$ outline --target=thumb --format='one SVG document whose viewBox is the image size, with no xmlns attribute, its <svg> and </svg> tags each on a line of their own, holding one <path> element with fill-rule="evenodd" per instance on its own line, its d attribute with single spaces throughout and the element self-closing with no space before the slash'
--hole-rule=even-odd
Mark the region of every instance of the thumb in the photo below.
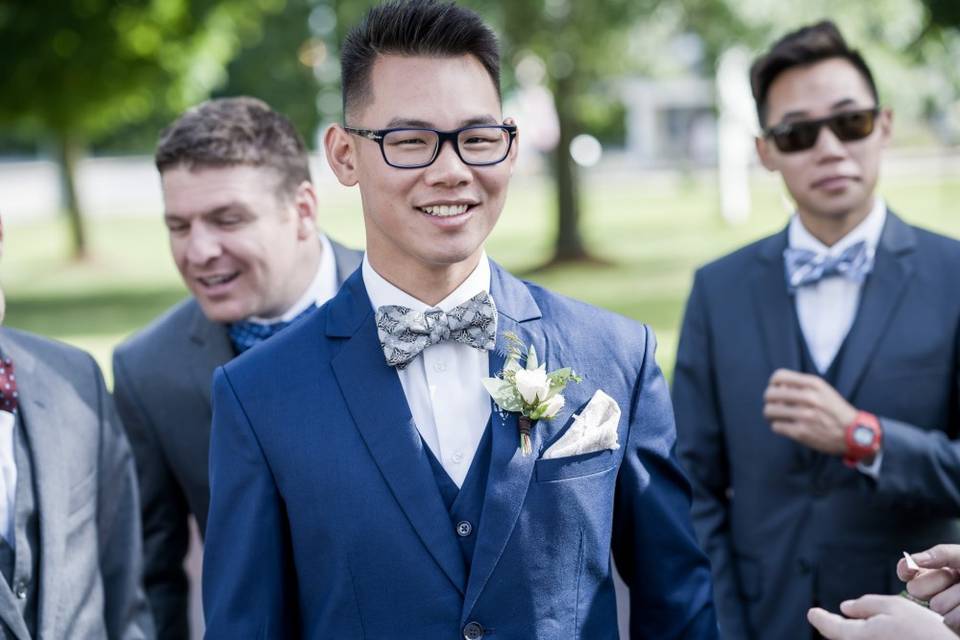
<svg viewBox="0 0 960 640">
<path fill-rule="evenodd" d="M 918 565 L 929 568 L 948 568 L 960 569 L 960 545 L 954 544 L 939 544 L 927 550 L 912 556 Z"/>
<path fill-rule="evenodd" d="M 841 612 L 849 618 L 862 619 L 869 618 L 882 613 L 890 613 L 895 603 L 897 603 L 903 599 L 899 596 L 885 596 L 869 594 L 854 600 L 850 600 L 843 602 L 840 606 Z"/>
</svg>

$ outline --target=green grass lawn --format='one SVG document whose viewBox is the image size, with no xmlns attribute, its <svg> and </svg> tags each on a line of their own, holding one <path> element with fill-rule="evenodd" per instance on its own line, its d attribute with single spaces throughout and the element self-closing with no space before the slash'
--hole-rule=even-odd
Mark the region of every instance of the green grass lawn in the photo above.
<svg viewBox="0 0 960 640">
<path fill-rule="evenodd" d="M 753 189 L 755 214 L 747 224 L 731 228 L 720 220 L 715 186 L 711 181 L 676 178 L 632 180 L 588 177 L 583 190 L 585 235 L 592 250 L 610 264 L 566 266 L 545 271 L 529 272 L 548 258 L 553 234 L 553 195 L 548 182 L 537 178 L 515 179 L 505 212 L 488 245 L 489 254 L 506 267 L 552 289 L 652 324 L 660 339 L 659 361 L 668 373 L 672 370 L 679 324 L 693 271 L 697 266 L 784 226 L 787 216 L 776 178 L 759 175 Z M 90 231 L 95 258 L 81 265 L 67 262 L 67 233 L 60 221 L 10 225 L 6 230 L 6 244 L 0 279 L 7 295 L 7 325 L 62 339 L 91 351 L 109 373 L 109 358 L 115 344 L 186 295 L 170 258 L 161 219 L 134 217 L 91 220 Z M 919 178 L 887 181 L 881 189 L 891 206 L 910 222 L 955 236 L 960 235 L 960 178 L 945 182 Z M 320 224 L 336 239 L 359 248 L 364 242 L 357 191 L 323 185 Z"/>
</svg>

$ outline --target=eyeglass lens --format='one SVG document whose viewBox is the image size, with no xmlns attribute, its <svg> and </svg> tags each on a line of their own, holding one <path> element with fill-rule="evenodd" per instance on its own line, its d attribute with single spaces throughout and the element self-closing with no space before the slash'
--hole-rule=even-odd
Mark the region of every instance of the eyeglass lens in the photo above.
<svg viewBox="0 0 960 640">
<path fill-rule="evenodd" d="M 853 141 L 862 139 L 870 135 L 873 131 L 875 122 L 876 110 L 863 110 L 840 113 L 827 118 L 816 120 L 787 123 L 773 129 L 771 135 L 777 148 L 782 152 L 787 153 L 811 149 L 816 143 L 822 126 L 827 126 L 840 141 Z"/>
<path fill-rule="evenodd" d="M 388 132 L 383 139 L 383 149 L 387 162 L 393 165 L 404 167 L 422 166 L 431 163 L 437 153 L 439 137 L 435 131 L 417 129 L 404 129 Z M 469 128 L 458 133 L 457 141 L 460 157 L 468 164 L 492 164 L 502 161 L 508 153 L 510 142 L 509 132 L 499 127 L 478 126 Z"/>
</svg>

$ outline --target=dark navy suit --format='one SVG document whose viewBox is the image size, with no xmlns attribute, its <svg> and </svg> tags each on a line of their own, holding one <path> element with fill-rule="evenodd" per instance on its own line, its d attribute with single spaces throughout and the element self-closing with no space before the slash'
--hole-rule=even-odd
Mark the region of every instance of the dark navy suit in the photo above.
<svg viewBox="0 0 960 640">
<path fill-rule="evenodd" d="M 515 415 L 494 411 L 472 469 L 459 494 L 424 445 L 413 422 L 397 373 L 387 365 L 378 342 L 373 311 L 359 271 L 347 281 L 336 298 L 299 324 L 220 369 L 215 377 L 211 467 L 211 505 L 207 531 L 203 586 L 208 638 L 429 639 L 455 638 L 598 640 L 618 638 L 610 553 L 631 589 L 631 638 L 717 638 L 709 569 L 689 521 L 689 487 L 674 455 L 674 424 L 667 388 L 655 360 L 651 331 L 628 320 L 525 284 L 492 264 L 491 293 L 499 309 L 498 346 L 489 358 L 491 373 L 503 368 L 504 332 L 513 331 L 540 353 L 548 370 L 571 365 L 584 379 L 566 388 L 567 406 L 554 420 L 535 425 L 533 456 L 520 455 Z M 538 459 L 599 388 L 620 405 L 619 448 L 562 459 Z"/>
<path fill-rule="evenodd" d="M 902 588 L 894 568 L 902 550 L 918 551 L 939 542 L 960 542 L 960 443 L 958 439 L 960 400 L 960 243 L 908 225 L 890 212 L 877 249 L 874 268 L 864 284 L 857 316 L 834 365 L 824 375 L 854 407 L 879 415 L 884 432 L 882 465 L 877 480 L 842 464 L 841 458 L 818 453 L 773 432 L 763 417 L 763 393 L 774 369 L 811 370 L 791 295 L 787 293 L 782 254 L 788 242 L 785 231 L 759 241 L 697 271 L 689 300 L 678 351 L 674 388 L 680 456 L 694 483 L 694 524 L 713 565 L 718 613 L 724 639 L 811 639 L 812 633 L 804 615 L 814 603 L 836 611 L 841 601 L 868 593 L 898 593 Z"/>
</svg>

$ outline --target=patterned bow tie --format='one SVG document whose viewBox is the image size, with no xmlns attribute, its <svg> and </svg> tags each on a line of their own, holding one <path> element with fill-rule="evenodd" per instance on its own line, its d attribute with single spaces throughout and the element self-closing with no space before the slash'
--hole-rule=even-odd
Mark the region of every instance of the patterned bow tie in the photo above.
<svg viewBox="0 0 960 640">
<path fill-rule="evenodd" d="M 839 255 L 833 257 L 807 250 L 788 248 L 784 251 L 784 258 L 788 290 L 792 295 L 798 288 L 814 284 L 828 277 L 845 277 L 857 283 L 863 283 L 867 276 L 873 270 L 873 259 L 868 253 L 866 243 L 862 241 L 850 246 Z"/>
<path fill-rule="evenodd" d="M 18 393 L 12 360 L 8 357 L 3 356 L 0 360 L 0 410 L 6 411 L 12 413 L 15 411 L 18 405 Z"/>
<path fill-rule="evenodd" d="M 428 346 L 447 340 L 459 342 L 480 350 L 494 349 L 497 323 L 497 312 L 494 302 L 487 292 L 481 292 L 466 302 L 446 312 L 436 309 L 420 313 L 403 306 L 387 305 L 377 308 L 376 323 L 381 346 L 388 364 L 401 370 Z"/>
<path fill-rule="evenodd" d="M 237 322 L 229 325 L 228 330 L 229 337 L 238 355 L 269 338 L 303 318 L 314 309 L 316 305 L 309 305 L 304 311 L 289 321 L 265 324 L 248 321 Z"/>
</svg>

